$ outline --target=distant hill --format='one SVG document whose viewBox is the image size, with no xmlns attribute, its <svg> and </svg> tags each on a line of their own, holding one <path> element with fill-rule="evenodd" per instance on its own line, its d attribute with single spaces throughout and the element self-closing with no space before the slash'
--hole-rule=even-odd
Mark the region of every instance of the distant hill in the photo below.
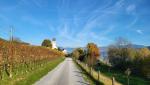
<svg viewBox="0 0 150 85">
<path fill-rule="evenodd" d="M 131 46 L 134 48 L 143 48 L 147 46 L 142 45 L 138 45 L 134 44 Z"/>
<path fill-rule="evenodd" d="M 150 46 L 146 46 L 149 48 L 150 50 Z"/>
<path fill-rule="evenodd" d="M 141 48 L 147 47 L 143 45 L 139 45 L 133 44 L 132 47 L 134 48 L 138 48 L 136 49 Z M 108 49 L 108 47 L 99 47 L 101 52 L 106 52 Z M 63 48 L 65 49 L 69 52 L 71 52 L 76 48 Z M 150 47 L 150 46 L 148 47 L 149 49 Z M 84 48 L 83 46 L 82 48 Z"/>
</svg>

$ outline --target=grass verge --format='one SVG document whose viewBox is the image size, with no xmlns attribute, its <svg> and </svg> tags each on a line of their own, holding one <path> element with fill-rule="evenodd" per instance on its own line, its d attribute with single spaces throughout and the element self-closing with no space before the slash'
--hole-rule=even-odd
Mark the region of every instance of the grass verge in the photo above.
<svg viewBox="0 0 150 85">
<path fill-rule="evenodd" d="M 42 68 L 38 68 L 35 70 L 34 68 L 34 70 L 23 74 L 17 75 L 12 78 L 8 78 L 6 79 L 0 80 L 0 85 L 32 85 L 34 83 L 49 72 L 50 71 L 55 68 L 58 64 L 64 60 L 64 57 L 62 57 L 52 60 L 49 62 L 45 64 L 44 64 Z"/>
<path fill-rule="evenodd" d="M 102 82 L 98 81 L 94 78 L 92 77 L 94 76 L 92 76 L 79 64 L 74 60 L 74 62 L 78 68 L 78 69 L 82 71 L 82 75 L 85 80 L 86 81 L 90 84 L 88 85 L 104 85 Z"/>
<path fill-rule="evenodd" d="M 107 76 L 110 77 L 114 76 L 116 80 L 124 85 L 127 85 L 127 78 L 125 74 L 119 71 L 112 69 L 110 71 L 109 66 L 106 66 L 108 65 L 101 63 L 103 62 L 99 62 L 102 64 L 98 67 L 101 67 L 99 69 L 101 72 L 102 73 Z M 143 78 L 131 75 L 129 78 L 130 79 L 129 82 L 130 85 L 150 85 L 150 81 L 147 80 Z"/>
<path fill-rule="evenodd" d="M 92 73 L 91 75 L 90 70 L 88 66 L 87 66 L 83 63 L 78 61 L 77 63 L 80 65 L 83 70 L 85 70 L 85 71 L 89 76 L 90 77 L 93 79 L 95 84 L 98 85 L 112 85 L 112 77 L 109 77 L 103 74 L 104 73 L 99 73 L 98 75 L 98 71 L 97 73 L 93 68 Z M 117 85 L 122 85 L 122 84 L 116 81 L 114 81 L 114 84 Z M 99 78 L 98 80 L 98 76 L 99 74 Z"/>
</svg>

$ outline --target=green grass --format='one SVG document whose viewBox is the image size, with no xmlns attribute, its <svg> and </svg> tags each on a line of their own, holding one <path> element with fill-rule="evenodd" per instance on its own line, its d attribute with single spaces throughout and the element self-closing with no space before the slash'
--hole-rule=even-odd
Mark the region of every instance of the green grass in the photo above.
<svg viewBox="0 0 150 85">
<path fill-rule="evenodd" d="M 49 72 L 50 71 L 55 68 L 58 64 L 64 60 L 64 58 L 62 57 L 55 59 L 49 62 L 44 64 L 42 68 L 40 67 L 41 68 L 32 69 L 34 70 L 26 73 L 20 74 L 17 75 L 12 78 L 5 78 L 2 80 L 0 80 L 0 85 L 32 85 L 34 83 Z"/>
<path fill-rule="evenodd" d="M 127 79 L 126 75 L 122 72 L 112 69 L 111 70 L 107 69 L 110 67 L 104 64 L 102 62 L 101 65 L 99 69 L 100 69 L 101 73 L 102 73 L 107 76 L 110 77 L 115 76 L 115 78 L 116 80 L 124 85 L 127 85 Z M 130 80 L 129 81 L 130 85 L 149 85 L 150 83 L 150 81 L 147 80 L 143 78 L 136 76 L 131 75 L 129 78 Z"/>
</svg>

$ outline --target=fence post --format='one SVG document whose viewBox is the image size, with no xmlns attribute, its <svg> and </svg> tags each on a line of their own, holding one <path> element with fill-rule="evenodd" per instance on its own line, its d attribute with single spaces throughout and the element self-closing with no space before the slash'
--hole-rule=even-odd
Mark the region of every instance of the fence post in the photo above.
<svg viewBox="0 0 150 85">
<path fill-rule="evenodd" d="M 90 73 L 92 76 L 92 67 L 90 67 Z"/>
<path fill-rule="evenodd" d="M 100 78 L 100 72 L 98 70 L 98 82 Z"/>
<path fill-rule="evenodd" d="M 115 85 L 115 79 L 116 78 L 112 77 L 112 85 Z"/>
<path fill-rule="evenodd" d="M 127 79 L 128 81 L 128 85 L 129 85 L 129 75 Z"/>
</svg>

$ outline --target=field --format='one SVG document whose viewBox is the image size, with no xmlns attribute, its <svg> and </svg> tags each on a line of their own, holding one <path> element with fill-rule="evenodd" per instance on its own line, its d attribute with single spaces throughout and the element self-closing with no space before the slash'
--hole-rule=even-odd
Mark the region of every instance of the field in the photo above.
<svg viewBox="0 0 150 85">
<path fill-rule="evenodd" d="M 114 76 L 116 80 L 117 81 L 124 85 L 127 85 L 127 76 L 125 75 L 126 74 L 117 70 L 111 69 L 108 68 L 110 67 L 106 65 L 101 62 L 101 66 L 100 64 L 99 69 L 96 70 L 99 71 L 103 74 L 109 77 L 110 77 Z M 131 75 L 129 78 L 129 84 L 132 85 L 149 85 L 150 81 L 147 80 L 141 77 L 139 77 L 135 75 Z"/>
<path fill-rule="evenodd" d="M 53 68 L 60 62 L 63 60 L 63 56 L 65 56 L 60 51 L 51 49 L 49 48 L 38 46 L 33 46 L 21 43 L 11 42 L 3 40 L 0 40 L 0 85 L 12 85 L 16 84 L 20 85 L 28 85 L 35 82 L 37 80 L 44 75 Z"/>
</svg>

